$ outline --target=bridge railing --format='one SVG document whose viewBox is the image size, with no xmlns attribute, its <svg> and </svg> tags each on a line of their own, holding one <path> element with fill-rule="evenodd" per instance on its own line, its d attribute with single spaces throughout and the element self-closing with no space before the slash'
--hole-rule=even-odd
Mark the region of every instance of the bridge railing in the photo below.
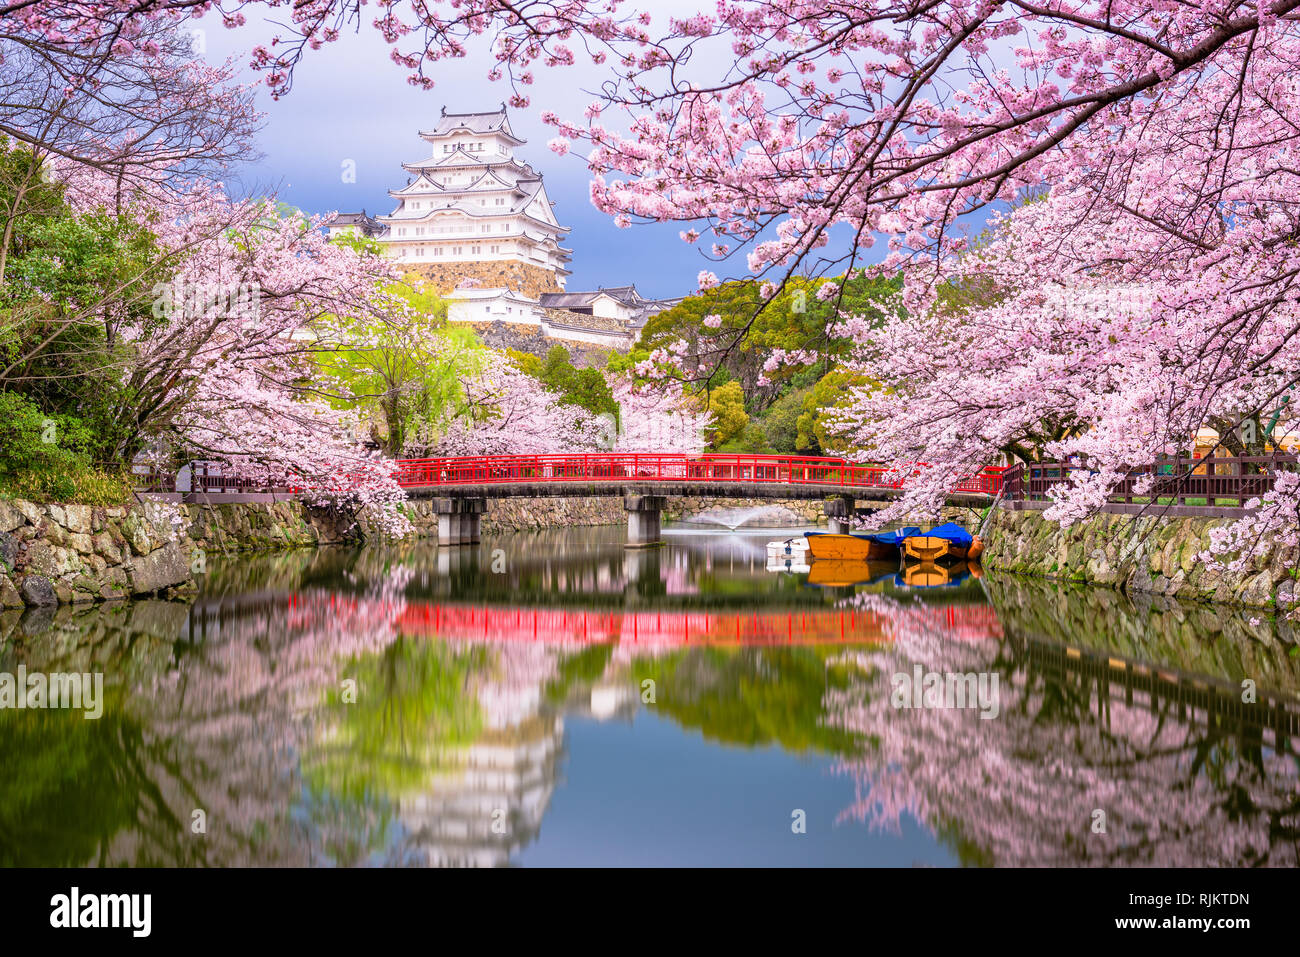
<svg viewBox="0 0 1300 957">
<path fill-rule="evenodd" d="M 432 458 L 399 460 L 395 478 L 403 487 L 426 487 L 517 483 L 614 482 L 705 482 L 893 488 L 902 488 L 908 476 L 904 472 L 884 466 L 852 464 L 840 458 L 731 454 L 698 455 L 631 453 L 594 453 L 529 456 L 495 456 Z M 1003 468 L 989 468 L 958 483 L 953 490 L 996 495 L 1001 488 Z"/>
</svg>

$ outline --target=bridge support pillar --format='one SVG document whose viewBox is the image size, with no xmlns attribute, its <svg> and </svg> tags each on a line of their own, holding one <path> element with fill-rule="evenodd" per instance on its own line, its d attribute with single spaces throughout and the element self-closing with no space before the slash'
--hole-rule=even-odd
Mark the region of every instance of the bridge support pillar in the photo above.
<svg viewBox="0 0 1300 957">
<path fill-rule="evenodd" d="M 478 543 L 480 539 L 480 524 L 481 516 L 486 509 L 486 498 L 435 498 L 433 502 L 433 508 L 438 520 L 438 544 L 446 546 Z"/>
<path fill-rule="evenodd" d="M 666 504 L 666 496 L 630 494 L 624 496 L 624 506 L 628 516 L 628 532 L 626 546 L 636 548 L 656 545 L 661 543 L 661 522 L 662 510 Z"/>
<path fill-rule="evenodd" d="M 852 522 L 855 512 L 856 501 L 853 496 L 841 495 L 827 500 L 824 504 L 824 512 L 828 519 L 829 531 L 833 534 L 848 534 L 852 528 Z"/>
</svg>

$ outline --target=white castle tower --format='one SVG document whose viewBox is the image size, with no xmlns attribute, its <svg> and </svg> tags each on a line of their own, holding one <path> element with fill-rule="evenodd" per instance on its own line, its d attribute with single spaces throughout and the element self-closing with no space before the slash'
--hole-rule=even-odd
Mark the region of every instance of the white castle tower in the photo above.
<svg viewBox="0 0 1300 957">
<path fill-rule="evenodd" d="M 533 287 L 526 290 L 533 295 L 563 289 L 572 252 L 559 244 L 569 228 L 559 225 L 544 186 L 542 174 L 515 159 L 515 149 L 526 142 L 513 134 L 504 104 L 498 111 L 479 113 L 449 113 L 444 109 L 435 128 L 418 133 L 431 149 L 431 156 L 402 165 L 412 176 L 406 187 L 389 192 L 398 205 L 390 215 L 377 217 L 388 229 L 381 239 L 394 259 L 406 266 L 427 266 L 421 270 L 437 281 L 440 277 L 475 278 L 485 286 Z M 528 281 L 520 282 L 521 272 L 505 264 L 528 267 Z"/>
<path fill-rule="evenodd" d="M 525 141 L 514 135 L 504 104 L 492 112 L 452 113 L 443 108 L 435 128 L 419 132 L 432 155 L 403 165 L 409 176 L 406 186 L 389 192 L 396 205 L 391 215 L 372 217 L 363 212 L 336 214 L 327 226 L 330 236 L 354 234 L 379 242 L 406 273 L 421 276 L 447 301 L 449 321 L 474 324 L 488 346 L 520 348 L 544 355 L 551 339 L 594 349 L 629 348 L 649 317 L 681 300 L 648 300 L 633 285 L 605 286 L 584 293 L 566 290 L 571 251 L 559 245 L 570 230 L 558 223 L 540 173 L 514 155 Z M 515 330 L 498 337 L 485 325 Z"/>
</svg>

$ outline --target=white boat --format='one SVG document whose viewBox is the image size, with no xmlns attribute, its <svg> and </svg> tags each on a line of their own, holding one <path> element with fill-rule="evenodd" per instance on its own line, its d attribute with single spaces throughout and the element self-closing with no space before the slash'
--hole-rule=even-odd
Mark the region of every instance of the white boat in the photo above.
<svg viewBox="0 0 1300 957">
<path fill-rule="evenodd" d="M 767 552 L 769 559 L 776 558 L 783 558 L 794 559 L 801 562 L 807 557 L 808 547 L 807 539 L 802 537 L 793 538 L 782 541 L 772 541 L 767 544 Z"/>
</svg>

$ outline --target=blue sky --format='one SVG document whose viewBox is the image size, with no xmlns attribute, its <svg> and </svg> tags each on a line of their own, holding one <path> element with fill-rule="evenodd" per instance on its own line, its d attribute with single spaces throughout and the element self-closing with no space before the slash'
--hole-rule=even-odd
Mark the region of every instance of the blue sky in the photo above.
<svg viewBox="0 0 1300 957">
<path fill-rule="evenodd" d="M 496 108 L 512 92 L 507 84 L 488 82 L 488 37 L 471 44 L 468 57 L 433 65 L 434 90 L 423 91 L 406 83 L 407 70 L 391 62 L 388 46 L 369 25 L 315 51 L 308 51 L 296 70 L 292 93 L 277 102 L 261 87 L 257 105 L 267 116 L 257 144 L 263 157 L 233 171 L 228 183 L 232 195 L 275 193 L 280 199 L 312 213 L 366 211 L 374 215 L 391 212 L 393 203 L 386 192 L 407 182 L 400 163 L 426 157 L 429 151 L 417 131 L 434 125 L 442 107 L 457 112 Z M 686 223 L 649 224 L 620 229 L 589 203 L 589 174 L 580 155 L 557 156 L 544 145 L 555 133 L 538 120 L 543 109 L 577 121 L 609 69 L 588 64 L 558 69 L 537 68 L 530 108 L 510 111 L 513 127 L 528 142 L 520 154 L 542 172 L 559 221 L 572 229 L 566 244 L 574 251 L 568 288 L 576 290 L 633 283 L 648 296 L 669 296 L 693 293 L 700 269 L 712 269 L 725 279 L 744 274 L 744 257 L 716 265 L 678 237 Z M 277 29 L 257 20 L 235 30 L 222 29 L 212 17 L 193 24 L 203 29 L 207 60 L 216 62 L 231 56 L 246 65 L 251 48 L 274 37 Z M 698 0 L 656 0 L 653 9 L 656 24 L 670 14 L 698 9 Z M 885 242 L 878 242 L 862 261 L 877 262 L 885 255 Z M 355 182 L 344 183 L 342 173 L 346 161 L 355 162 Z M 983 227 L 984 213 L 962 219 L 975 231 Z M 848 226 L 838 226 L 834 233 L 847 240 Z"/>
<path fill-rule="evenodd" d="M 267 115 L 257 144 L 265 157 L 232 171 L 227 184 L 234 195 L 273 191 L 284 201 L 312 213 L 365 210 L 386 215 L 393 207 L 386 190 L 404 185 L 407 176 L 400 163 L 426 157 L 429 149 L 416 132 L 433 125 L 442 107 L 455 112 L 495 108 L 511 94 L 508 85 L 486 81 L 487 60 L 481 56 L 435 66 L 436 88 L 426 92 L 406 84 L 406 71 L 390 61 L 387 46 L 369 27 L 306 55 L 295 74 L 294 89 L 278 102 L 259 89 L 258 106 Z M 694 290 L 699 270 L 712 267 L 696 248 L 679 240 L 682 224 L 656 224 L 620 229 L 590 204 L 585 163 L 578 155 L 557 156 L 544 145 L 555 133 L 537 118 L 544 108 L 579 119 L 598 79 L 595 68 L 539 69 L 529 109 L 510 111 L 516 133 L 528 140 L 521 155 L 542 171 L 560 223 L 573 228 L 567 244 L 573 251 L 571 290 L 632 283 L 649 296 L 681 295 Z M 272 36 L 273 30 L 257 23 L 230 32 L 204 19 L 207 60 L 219 61 L 232 54 L 246 64 L 248 49 Z M 356 162 L 356 183 L 343 183 L 343 162 Z"/>
</svg>

